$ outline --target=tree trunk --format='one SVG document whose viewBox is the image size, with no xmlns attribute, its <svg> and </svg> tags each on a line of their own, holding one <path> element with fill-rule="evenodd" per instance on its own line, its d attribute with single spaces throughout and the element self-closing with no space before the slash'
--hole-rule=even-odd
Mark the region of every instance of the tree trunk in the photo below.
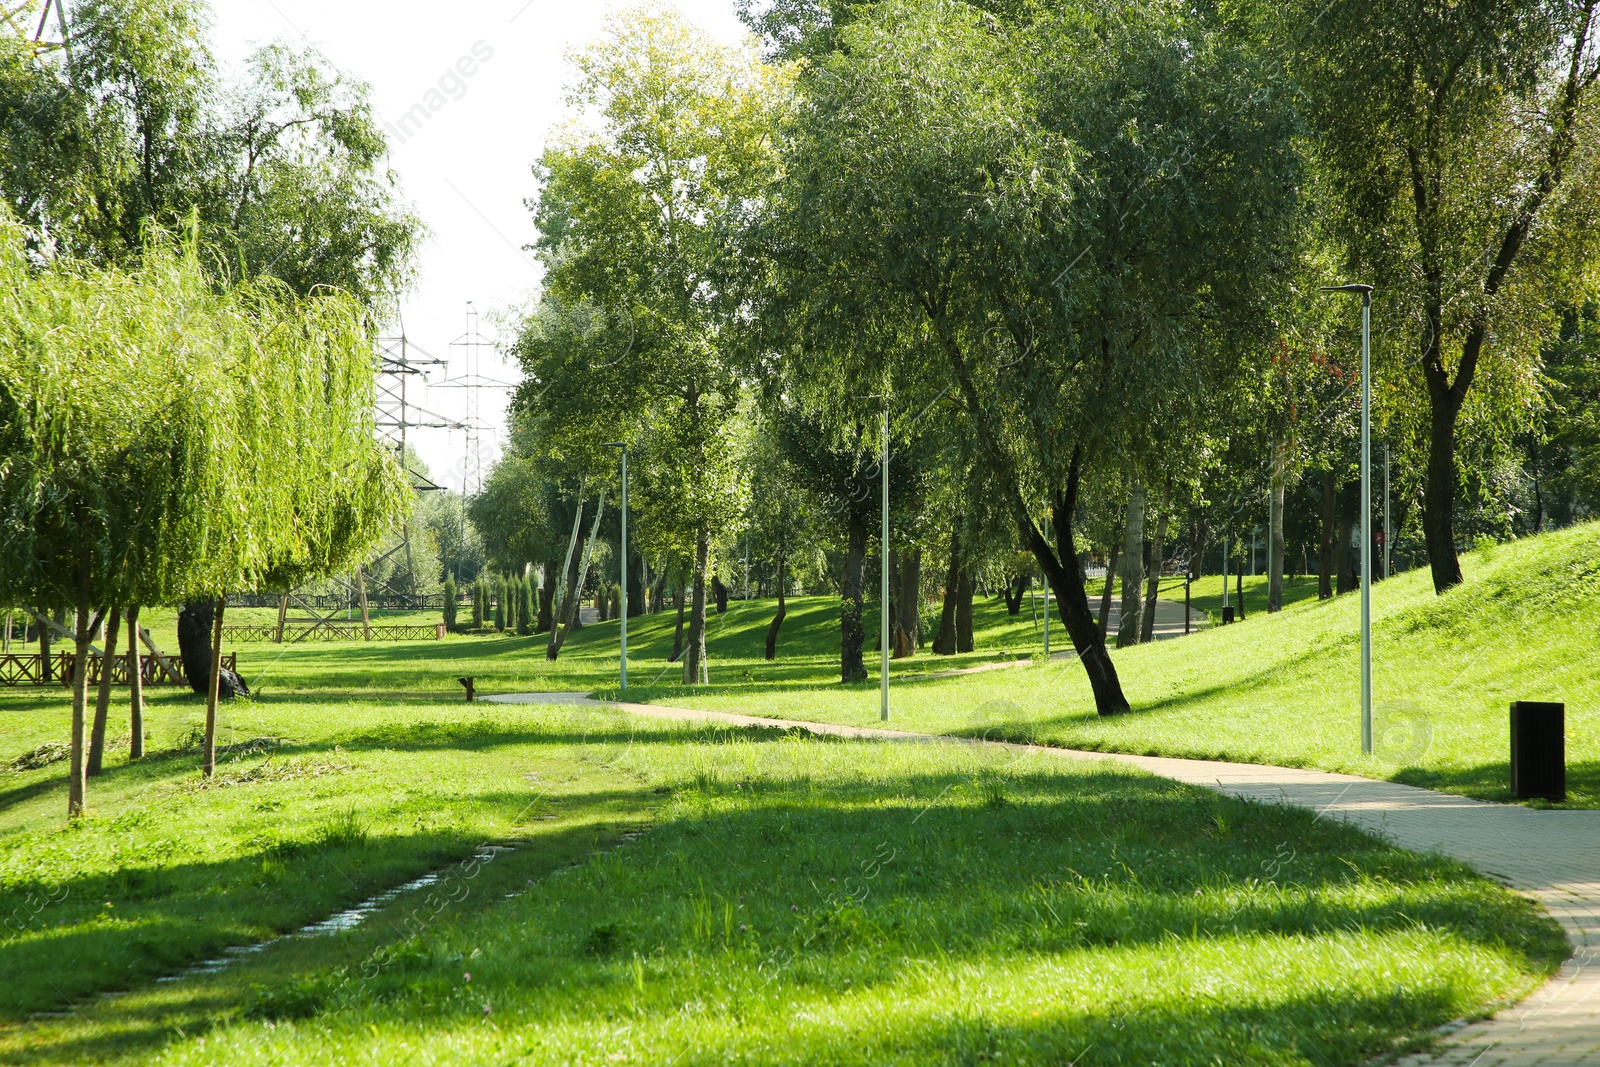
<svg viewBox="0 0 1600 1067">
<path fill-rule="evenodd" d="M 204 744 L 202 760 L 202 772 L 205 777 L 213 776 L 215 768 L 216 736 L 216 715 L 221 677 L 221 657 L 225 595 L 218 595 L 213 623 L 210 674 L 207 695 Z"/>
<path fill-rule="evenodd" d="M 1286 443 L 1281 429 L 1274 429 L 1271 459 L 1271 493 L 1273 514 L 1268 530 L 1270 562 L 1268 581 L 1268 613 L 1274 613 L 1282 610 L 1285 543 L 1284 545 L 1284 509 L 1286 466 Z"/>
<path fill-rule="evenodd" d="M 857 683 L 865 680 L 867 675 L 864 663 L 864 630 L 863 619 L 864 601 L 863 576 L 868 534 L 866 528 L 854 528 L 849 529 L 847 552 L 841 586 L 841 679 L 843 683 Z"/>
<path fill-rule="evenodd" d="M 112 607 L 106 624 L 104 654 L 101 658 L 101 675 L 98 683 L 94 714 L 87 756 L 86 777 L 95 777 L 100 775 L 102 768 L 107 721 L 110 701 L 113 669 L 120 634 L 121 608 Z"/>
<path fill-rule="evenodd" d="M 777 563 L 777 607 L 776 612 L 767 630 L 765 648 L 765 660 L 774 661 L 778 634 L 786 615 L 786 604 L 784 575 L 785 567 L 785 558 L 780 554 Z"/>
<path fill-rule="evenodd" d="M 1128 647 L 1138 643 L 1142 628 L 1142 610 L 1141 587 L 1143 583 L 1144 557 L 1144 529 L 1146 490 L 1142 479 L 1136 479 L 1130 490 L 1126 509 L 1122 558 L 1123 570 L 1117 647 Z"/>
<path fill-rule="evenodd" d="M 955 618 L 956 624 L 956 646 L 959 653 L 968 653 L 975 650 L 972 614 L 973 603 L 975 592 L 975 580 L 973 572 L 964 568 L 962 575 L 957 598 Z"/>
<path fill-rule="evenodd" d="M 285 628 L 289 595 L 286 593 L 281 596 L 278 610 L 275 637 L 275 643 L 282 644 Z"/>
<path fill-rule="evenodd" d="M 1154 624 L 1161 572 L 1161 561 L 1169 523 L 1168 509 L 1164 507 L 1158 519 L 1156 537 L 1150 542 L 1146 562 L 1148 576 L 1146 584 L 1146 594 L 1140 634 L 1142 643 L 1154 640 Z"/>
<path fill-rule="evenodd" d="M 140 652 L 139 605 L 132 605 L 127 612 L 127 621 L 129 636 L 130 760 L 141 759 L 144 754 L 144 736 L 141 657 Z"/>
<path fill-rule="evenodd" d="M 1357 518 L 1355 510 L 1349 507 L 1342 494 L 1338 502 L 1336 527 L 1338 540 L 1336 545 L 1337 575 L 1336 592 L 1342 594 L 1352 591 L 1358 584 L 1354 576 L 1357 565 L 1355 553 L 1352 544 Z"/>
<path fill-rule="evenodd" d="M 1013 488 L 1012 509 L 1024 540 L 1038 561 L 1061 612 L 1063 622 L 1091 685 L 1098 715 L 1105 716 L 1127 712 L 1130 708 L 1089 606 L 1081 563 L 1075 551 L 1072 524 L 1077 504 L 1081 471 L 1081 451 L 1075 449 L 1069 466 L 1066 490 L 1053 500 L 1051 508 L 1056 544 L 1055 549 L 1033 523 L 1024 498 Z"/>
<path fill-rule="evenodd" d="M 53 681 L 54 672 L 52 663 L 51 632 L 49 627 L 43 624 L 43 619 L 47 616 L 43 610 L 37 613 L 41 624 L 37 627 L 41 661 L 41 680 L 46 683 Z"/>
<path fill-rule="evenodd" d="M 648 564 L 642 556 L 630 549 L 629 560 L 629 578 L 627 592 L 628 608 L 627 613 L 630 618 L 641 616 L 646 612 L 645 592 L 649 584 Z"/>
<path fill-rule="evenodd" d="M 897 567 L 896 596 L 892 611 L 892 620 L 894 627 L 894 640 L 892 654 L 894 658 L 912 657 L 920 643 L 920 584 L 921 548 L 917 547 L 897 553 Z"/>
<path fill-rule="evenodd" d="M 676 623 L 673 653 L 670 662 L 679 662 L 684 649 L 684 628 L 687 603 L 685 592 L 688 566 L 686 560 L 680 560 L 677 576 L 674 585 L 674 600 L 676 615 Z"/>
<path fill-rule="evenodd" d="M 1442 593 L 1462 581 L 1454 530 L 1454 509 L 1456 496 L 1455 433 L 1460 406 L 1448 396 L 1431 398 L 1428 476 L 1424 494 L 1423 523 L 1430 568 L 1436 593 Z"/>
<path fill-rule="evenodd" d="M 553 605 L 555 588 L 557 580 L 557 564 L 555 560 L 546 560 L 543 567 L 541 584 L 538 593 L 538 611 L 536 633 L 544 634 L 550 631 L 553 624 Z"/>
<path fill-rule="evenodd" d="M 1020 614 L 1020 607 L 1024 596 L 1031 586 L 1031 576 L 1019 574 L 1008 579 L 1005 591 L 1005 599 L 1008 615 L 1014 618 Z"/>
<path fill-rule="evenodd" d="M 711 588 L 717 614 L 722 614 L 726 611 L 729 597 L 729 591 L 718 575 L 713 575 L 711 579 Z"/>
<path fill-rule="evenodd" d="M 1320 600 L 1331 599 L 1334 594 L 1334 577 L 1336 564 L 1336 544 L 1335 521 L 1337 489 L 1335 474 L 1331 468 L 1322 472 L 1321 538 L 1319 545 L 1318 593 Z"/>
<path fill-rule="evenodd" d="M 562 624 L 553 630 L 547 649 L 547 660 L 556 661 L 560 650 L 572 630 L 581 627 L 580 615 L 582 600 L 581 590 L 586 579 L 599 526 L 604 513 L 606 493 L 602 488 L 597 500 L 597 505 L 590 531 L 576 574 L 569 573 L 569 583 L 562 604 Z"/>
<path fill-rule="evenodd" d="M 70 747 L 69 817 L 79 817 L 84 809 L 86 797 L 85 753 L 85 714 L 90 636 L 89 586 L 89 561 L 85 557 L 79 564 L 74 659 L 73 663 Z"/>
<path fill-rule="evenodd" d="M 1206 521 L 1202 513 L 1196 512 L 1192 519 L 1191 532 L 1191 551 L 1188 572 L 1191 580 L 1199 580 L 1203 575 L 1203 564 L 1208 532 Z"/>
<path fill-rule="evenodd" d="M 700 685 L 707 676 L 706 656 L 707 573 L 709 562 L 710 536 L 709 525 L 702 521 L 697 531 L 691 603 L 683 677 L 684 685 Z"/>
<path fill-rule="evenodd" d="M 935 655 L 954 655 L 958 649 L 956 612 L 963 572 L 961 567 L 959 530 L 952 531 L 949 563 L 943 593 L 940 627 L 933 644 L 932 650 Z"/>
<path fill-rule="evenodd" d="M 1101 598 L 1097 623 L 1101 642 L 1104 643 L 1108 632 L 1109 614 L 1113 598 L 1116 576 L 1116 569 L 1119 556 L 1120 546 L 1114 543 L 1109 548 L 1106 572 Z"/>
</svg>

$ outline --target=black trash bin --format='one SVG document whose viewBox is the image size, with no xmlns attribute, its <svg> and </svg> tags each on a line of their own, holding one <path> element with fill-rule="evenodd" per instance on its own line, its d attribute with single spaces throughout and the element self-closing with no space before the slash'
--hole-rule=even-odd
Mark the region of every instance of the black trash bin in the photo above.
<svg viewBox="0 0 1600 1067">
<path fill-rule="evenodd" d="M 1230 624 L 1234 622 L 1235 610 L 1232 606 L 1223 607 L 1222 618 L 1223 624 Z"/>
<path fill-rule="evenodd" d="M 1516 799 L 1541 798 L 1561 803 L 1566 799 L 1565 776 L 1564 703 L 1519 701 L 1510 704 L 1511 790 Z"/>
</svg>

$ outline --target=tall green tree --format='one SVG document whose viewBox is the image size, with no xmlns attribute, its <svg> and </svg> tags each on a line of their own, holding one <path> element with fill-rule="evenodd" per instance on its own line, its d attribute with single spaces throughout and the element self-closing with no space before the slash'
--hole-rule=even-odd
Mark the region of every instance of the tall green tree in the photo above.
<svg viewBox="0 0 1600 1067">
<path fill-rule="evenodd" d="M 1440 592 L 1461 581 L 1455 520 L 1460 482 L 1458 433 L 1477 393 L 1483 405 L 1526 399 L 1542 344 L 1555 336 L 1558 308 L 1575 304 L 1582 275 L 1595 256 L 1593 220 L 1600 186 L 1593 130 L 1599 114 L 1595 0 L 1382 4 L 1337 0 L 1295 7 L 1286 31 L 1298 45 L 1298 78 L 1311 103 L 1315 151 L 1329 178 L 1351 267 L 1377 288 L 1375 313 L 1389 342 L 1386 374 L 1406 377 L 1427 399 L 1427 444 L 1424 528 L 1434 586 Z"/>
<path fill-rule="evenodd" d="M 1176 5 L 1086 7 L 1008 27 L 966 4 L 882 2 L 838 32 L 842 47 L 807 76 L 771 243 L 780 295 L 796 307 L 795 328 L 813 332 L 804 366 L 841 397 L 893 392 L 912 411 L 934 396 L 956 396 L 1017 528 L 1053 589 L 1102 714 L 1129 707 L 1088 604 L 1073 526 L 1083 483 L 1094 471 L 1151 468 L 1172 457 L 1195 416 L 1188 399 L 1227 386 L 1238 364 L 1241 338 L 1261 330 L 1292 221 L 1295 185 L 1292 118 L 1271 94 L 1256 92 L 1267 73 L 1250 37 Z M 905 317 L 918 319 L 927 348 L 872 344 L 879 336 L 905 336 Z"/>
<path fill-rule="evenodd" d="M 82 0 L 67 7 L 68 48 L 41 60 L 13 33 L 0 36 L 0 191 L 27 228 L 30 249 L 38 256 L 69 256 L 120 264 L 142 255 L 144 228 L 151 224 L 175 230 L 197 213 L 213 276 L 235 279 L 273 275 L 302 296 L 318 285 L 337 286 L 376 309 L 406 285 L 422 227 L 399 198 L 396 176 L 386 165 L 386 143 L 366 86 L 339 73 L 318 56 L 280 44 L 266 45 L 251 58 L 237 84 L 222 80 L 207 41 L 208 6 L 202 0 Z"/>
<path fill-rule="evenodd" d="M 736 223 L 757 206 L 777 163 L 772 133 L 791 81 L 784 69 L 762 65 L 752 46 L 723 47 L 668 9 L 645 6 L 613 18 L 603 41 L 576 55 L 577 77 L 568 95 L 574 119 L 543 155 L 538 170 L 541 186 L 534 208 L 539 253 L 546 267 L 544 298 L 520 346 L 550 442 L 589 449 L 607 439 L 648 440 L 657 485 L 668 486 L 676 506 L 675 527 L 692 548 L 692 598 L 684 682 L 699 682 L 704 660 L 705 602 L 711 547 L 741 514 L 743 427 L 739 412 L 742 389 L 725 334 L 738 314 L 721 285 Z M 605 350 L 618 353 L 602 363 L 573 342 L 580 317 L 619 343 Z"/>
<path fill-rule="evenodd" d="M 336 292 L 301 301 L 276 283 L 218 290 L 204 274 L 193 239 L 182 248 L 152 237 L 138 270 L 98 269 L 60 261 L 42 272 L 30 269 L 17 228 L 8 225 L 0 249 L 5 298 L 0 309 L 0 484 L 0 600 L 78 610 L 69 809 L 75 815 L 84 805 L 83 703 L 92 608 L 223 596 L 228 589 L 281 587 L 333 573 L 355 562 L 404 507 L 409 494 L 394 458 L 373 437 L 373 368 L 364 312 L 352 298 Z M 214 639 L 203 770 L 212 772 L 220 624 Z"/>
</svg>

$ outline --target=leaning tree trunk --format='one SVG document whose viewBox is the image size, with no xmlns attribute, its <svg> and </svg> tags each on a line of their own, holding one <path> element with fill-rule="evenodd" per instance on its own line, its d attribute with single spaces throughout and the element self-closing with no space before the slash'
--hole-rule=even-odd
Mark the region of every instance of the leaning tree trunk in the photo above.
<svg viewBox="0 0 1600 1067">
<path fill-rule="evenodd" d="M 128 608 L 127 615 L 129 658 L 130 749 L 129 760 L 141 759 L 144 754 L 143 700 L 142 691 L 142 671 L 140 650 L 139 605 L 133 605 Z"/>
<path fill-rule="evenodd" d="M 848 534 L 848 545 L 841 586 L 841 681 L 848 684 L 864 681 L 867 676 L 864 660 L 864 647 L 865 641 L 863 620 L 864 602 L 863 577 L 865 556 L 868 536 L 864 528 L 852 527 Z"/>
<path fill-rule="evenodd" d="M 1286 477 L 1286 443 L 1281 429 L 1274 429 L 1271 457 L 1271 493 L 1273 513 L 1268 532 L 1271 560 L 1268 579 L 1268 600 L 1267 609 L 1270 614 L 1281 611 L 1283 603 L 1283 579 L 1285 567 L 1284 518 L 1285 481 Z"/>
<path fill-rule="evenodd" d="M 707 675 L 706 656 L 707 574 L 709 562 L 710 536 L 709 525 L 702 521 L 697 531 L 686 654 L 684 658 L 683 679 L 685 685 L 698 685 L 705 681 Z"/>
<path fill-rule="evenodd" d="M 1446 391 L 1446 395 L 1431 397 L 1427 482 L 1424 492 L 1423 526 L 1431 573 L 1436 593 L 1442 593 L 1462 581 L 1454 528 L 1454 512 L 1457 479 L 1455 459 L 1455 438 L 1460 406 Z"/>
<path fill-rule="evenodd" d="M 568 584 L 562 604 L 562 620 L 559 628 L 553 628 L 547 650 L 547 660 L 554 662 L 572 629 L 579 628 L 579 617 L 582 601 L 581 590 L 586 579 L 605 506 L 606 491 L 602 488 L 597 500 L 597 506 L 579 566 L 575 574 L 569 572 Z"/>
<path fill-rule="evenodd" d="M 1142 627 L 1142 607 L 1141 590 L 1144 566 L 1144 529 L 1146 490 L 1142 479 L 1136 479 L 1130 489 L 1126 511 L 1122 557 L 1123 564 L 1121 598 L 1117 647 L 1128 647 L 1138 643 Z"/>
<path fill-rule="evenodd" d="M 1109 549 L 1104 585 L 1101 596 L 1097 624 L 1102 643 L 1104 643 L 1108 632 L 1109 614 L 1114 594 L 1116 571 L 1119 556 L 1120 546 L 1113 543 Z M 1048 597 L 1046 603 L 1048 611 Z"/>
<path fill-rule="evenodd" d="M 101 775 L 110 700 L 113 668 L 120 633 L 121 609 L 113 606 L 106 623 L 104 653 L 101 658 L 101 667 L 87 757 L 86 777 L 95 777 Z"/>
<path fill-rule="evenodd" d="M 91 630 L 89 599 L 89 562 L 86 557 L 79 564 L 74 658 L 73 662 L 70 748 L 69 817 L 82 815 L 86 797 L 85 752 L 85 709 L 87 690 L 88 661 Z"/>
<path fill-rule="evenodd" d="M 1161 571 L 1161 560 L 1169 523 L 1168 509 L 1164 506 L 1158 520 L 1156 536 L 1149 544 L 1146 560 L 1147 579 L 1145 600 L 1141 625 L 1141 642 L 1151 642 L 1154 638 L 1154 626 Z"/>
<path fill-rule="evenodd" d="M 219 697 L 221 677 L 221 657 L 224 613 L 226 604 L 225 595 L 219 595 L 216 603 L 213 624 L 210 673 L 207 695 L 204 743 L 202 761 L 202 772 L 205 777 L 213 777 L 216 761 L 216 714 Z"/>
<path fill-rule="evenodd" d="M 1052 500 L 1051 515 L 1056 544 L 1053 548 L 1031 519 L 1027 502 L 1014 488 L 1011 507 L 1024 541 L 1040 565 L 1080 662 L 1090 683 L 1098 715 L 1105 716 L 1127 712 L 1130 707 L 1089 605 L 1081 562 L 1074 549 L 1073 517 L 1078 503 L 1082 459 L 1081 449 L 1075 449 L 1069 466 L 1066 489 Z M 1050 597 L 1045 604 L 1049 611 Z"/>
<path fill-rule="evenodd" d="M 778 634 L 786 615 L 786 605 L 784 576 L 785 568 L 785 557 L 780 553 L 777 563 L 777 605 L 776 612 L 767 630 L 765 645 L 765 659 L 770 661 L 774 659 Z"/>
</svg>

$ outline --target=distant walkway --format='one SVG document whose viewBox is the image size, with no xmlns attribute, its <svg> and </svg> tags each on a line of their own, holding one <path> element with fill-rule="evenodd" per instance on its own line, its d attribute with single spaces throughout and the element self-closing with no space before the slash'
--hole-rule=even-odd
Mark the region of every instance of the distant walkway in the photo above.
<svg viewBox="0 0 1600 1067">
<path fill-rule="evenodd" d="M 1432 1052 L 1397 1060 L 1404 1067 L 1519 1067 L 1600 1064 L 1600 811 L 1541 811 L 1513 805 L 1491 804 L 1415 787 L 1339 774 L 1259 765 L 1100 753 L 998 742 L 974 742 L 1076 760 L 1111 760 L 1179 781 L 1263 802 L 1291 804 L 1315 809 L 1319 815 L 1343 819 L 1415 852 L 1436 852 L 1464 862 L 1539 901 L 1566 931 L 1575 952 L 1552 981 L 1526 1000 L 1486 1021 L 1465 1026 L 1444 1038 Z M 521 704 L 578 704 L 613 707 L 654 718 L 796 728 L 823 735 L 906 741 L 959 740 L 935 735 L 638 704 L 599 702 L 577 693 L 533 693 L 483 697 L 491 701 Z"/>
</svg>

